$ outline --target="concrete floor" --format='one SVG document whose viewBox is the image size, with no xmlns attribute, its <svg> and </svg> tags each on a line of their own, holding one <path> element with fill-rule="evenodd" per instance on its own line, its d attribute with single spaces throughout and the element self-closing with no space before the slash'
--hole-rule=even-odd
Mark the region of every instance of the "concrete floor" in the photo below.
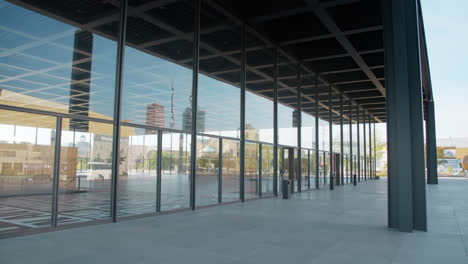
<svg viewBox="0 0 468 264">
<path fill-rule="evenodd" d="M 438 186 L 427 186 L 429 232 L 399 233 L 386 228 L 386 180 L 364 182 L 355 187 L 351 185 L 336 187 L 334 191 L 316 190 L 295 195 L 291 200 L 265 199 L 168 215 L 149 217 L 112 224 L 89 226 L 27 236 L 0 240 L 0 263 L 68 263 L 214 263 L 218 264 L 231 263 L 356 263 L 360 264 L 367 263 L 430 263 L 445 264 L 468 263 L 468 179 L 441 180 Z"/>
</svg>

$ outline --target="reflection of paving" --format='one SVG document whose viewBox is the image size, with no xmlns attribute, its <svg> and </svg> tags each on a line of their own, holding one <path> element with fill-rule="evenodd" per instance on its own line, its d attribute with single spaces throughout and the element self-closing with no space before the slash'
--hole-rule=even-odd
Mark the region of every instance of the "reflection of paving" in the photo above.
<svg viewBox="0 0 468 264">
<path fill-rule="evenodd" d="M 101 181 L 92 183 L 84 180 L 81 184 L 81 189 L 88 192 L 75 193 L 60 191 L 58 199 L 58 225 L 64 225 L 106 219 L 110 218 L 110 181 Z M 50 226 L 52 195 L 32 195 L 30 196 L 20 196 L 5 198 L 0 198 L 0 232 L 17 231 Z M 122 217 L 156 212 L 156 177 L 142 174 L 119 179 L 118 206 L 118 215 Z M 188 175 L 165 175 L 161 179 L 161 211 L 167 211 L 189 207 L 190 198 L 189 193 L 190 184 Z M 196 183 L 196 200 L 197 206 L 209 205 L 218 203 L 218 180 L 216 175 L 197 176 Z M 223 194 L 222 202 L 239 201 L 239 175 L 223 176 L 222 183 Z M 258 197 L 256 181 L 245 181 L 246 198 Z M 262 184 L 264 193 L 271 193 L 272 187 L 272 178 L 264 178 Z"/>
</svg>

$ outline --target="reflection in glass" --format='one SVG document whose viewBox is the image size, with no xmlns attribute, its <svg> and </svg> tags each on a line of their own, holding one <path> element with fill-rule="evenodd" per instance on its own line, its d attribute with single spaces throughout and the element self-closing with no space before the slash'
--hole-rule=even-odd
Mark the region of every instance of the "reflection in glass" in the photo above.
<svg viewBox="0 0 468 264">
<path fill-rule="evenodd" d="M 264 144 L 262 146 L 262 194 L 263 196 L 272 195 L 273 193 L 273 175 L 274 169 L 273 150 L 273 146 Z"/>
<path fill-rule="evenodd" d="M 239 141 L 225 139 L 221 139 L 223 140 L 222 159 L 223 159 L 222 164 L 223 165 L 222 172 L 222 202 L 236 201 L 240 199 L 240 172 L 239 168 L 240 164 L 240 156 L 239 150 L 240 146 Z"/>
<path fill-rule="evenodd" d="M 119 1 L 110 4 L 100 1 L 83 2 L 80 8 L 80 15 L 76 15 L 76 1 L 67 0 L 61 1 L 27 1 L 28 5 L 45 14 L 37 13 L 7 2 L 0 0 L 0 21 L 2 26 L 0 30 L 0 90 L 0 100 L 3 104 L 75 115 L 79 116 L 112 119 L 114 103 L 115 69 L 117 44 L 114 40 L 117 36 L 116 30 L 103 32 L 103 29 L 113 23 L 118 23 Z M 84 27 L 95 16 L 96 9 L 103 16 L 108 16 L 114 18 L 95 23 L 90 27 Z M 59 15 L 61 21 L 50 18 L 44 15 Z M 81 122 L 80 126 L 84 129 L 88 126 L 88 122 Z M 71 126 L 76 126 L 71 119 Z"/>
<path fill-rule="evenodd" d="M 110 210 L 112 167 L 112 160 L 113 124 L 93 122 L 87 122 L 89 129 L 73 129 L 73 124 L 80 120 L 64 118 L 62 125 L 61 152 L 61 160 L 58 205 L 58 225 L 77 223 L 102 219 L 106 219 L 110 217 Z M 122 134 L 128 134 L 132 133 L 132 128 L 122 129 Z"/>
<path fill-rule="evenodd" d="M 239 57 L 241 44 L 241 30 L 237 23 L 229 17 L 218 11 L 211 8 L 207 1 L 202 1 L 201 16 L 201 22 L 200 49 L 198 96 L 199 124 L 197 124 L 197 132 L 213 135 L 220 135 L 235 138 L 239 138 L 240 118 L 240 68 L 241 62 Z M 222 29 L 214 31 L 209 29 L 221 25 L 224 27 Z"/>
<path fill-rule="evenodd" d="M 259 183 L 258 179 L 259 173 L 259 144 L 247 142 L 245 145 L 245 163 L 244 184 L 245 198 L 249 198 L 258 197 Z"/>
<path fill-rule="evenodd" d="M 309 151 L 306 149 L 302 149 L 301 152 L 301 190 L 307 190 L 309 187 L 309 176 L 308 171 L 309 173 Z"/>
<path fill-rule="evenodd" d="M 54 146 L 56 118 L 55 117 L 16 112 L 4 110 L 0 110 L 0 206 L 2 213 L 0 217 L 0 234 L 10 232 L 26 231 L 30 229 L 49 226 L 51 222 L 51 211 L 54 153 Z"/>
<path fill-rule="evenodd" d="M 219 139 L 214 137 L 198 136 L 197 139 L 197 157 L 196 164 L 197 168 L 196 173 L 196 202 L 197 206 L 200 206 L 218 203 L 218 184 L 219 162 L 218 156 L 219 154 Z"/>
<path fill-rule="evenodd" d="M 161 201 L 161 210 L 165 211 L 183 208 L 188 208 L 190 204 L 190 155 L 191 137 L 189 134 L 170 132 L 163 132 L 162 147 L 162 158 Z"/>
<path fill-rule="evenodd" d="M 149 129 L 134 128 L 126 126 L 122 126 L 121 130 L 119 175 L 118 186 L 118 212 L 119 216 L 135 215 L 156 212 L 157 165 L 158 157 L 157 147 L 158 131 Z"/>
</svg>

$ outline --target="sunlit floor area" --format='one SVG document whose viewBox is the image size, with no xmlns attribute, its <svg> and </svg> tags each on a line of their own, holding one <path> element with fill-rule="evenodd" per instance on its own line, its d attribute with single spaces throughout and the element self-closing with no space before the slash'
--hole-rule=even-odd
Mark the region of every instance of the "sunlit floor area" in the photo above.
<svg viewBox="0 0 468 264">
<path fill-rule="evenodd" d="M 440 185 L 427 185 L 429 232 L 402 233 L 390 230 L 386 226 L 386 180 L 379 180 L 360 183 L 356 186 L 337 186 L 334 191 L 324 190 L 314 190 L 293 195 L 291 200 L 273 199 L 263 199 L 160 216 L 148 217 L 111 224 L 95 225 L 0 240 L 0 262 L 5 263 L 217 263 L 412 263 L 468 263 L 468 179 L 440 179 Z"/>
</svg>

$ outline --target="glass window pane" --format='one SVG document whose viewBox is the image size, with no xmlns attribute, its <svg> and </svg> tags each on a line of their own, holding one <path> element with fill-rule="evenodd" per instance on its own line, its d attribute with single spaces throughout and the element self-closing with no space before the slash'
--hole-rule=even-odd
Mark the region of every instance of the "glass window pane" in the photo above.
<svg viewBox="0 0 468 264">
<path fill-rule="evenodd" d="M 171 132 L 163 132 L 162 147 L 162 168 L 161 191 L 161 210 L 165 211 L 183 208 L 188 208 L 190 205 L 190 170 L 191 136 L 190 134 Z"/>
<path fill-rule="evenodd" d="M 275 61 L 275 52 L 273 48 L 269 48 L 269 46 L 248 30 L 246 43 L 247 47 L 246 60 L 247 65 L 246 104 L 245 112 L 246 118 L 245 124 L 246 134 L 246 138 L 250 140 L 273 143 L 273 102 L 271 98 L 273 87 L 273 65 Z"/>
<path fill-rule="evenodd" d="M 155 127 L 168 128 L 189 131 L 191 127 L 191 104 L 193 48 L 193 24 L 194 10 L 192 1 L 173 1 L 154 8 L 145 1 L 131 0 L 129 11 L 130 15 L 127 20 L 127 40 L 125 52 L 123 85 L 122 120 L 133 123 Z M 175 20 L 175 15 L 179 17 L 182 12 L 185 18 Z"/>
<path fill-rule="evenodd" d="M 0 220 L 0 234 L 27 231 L 31 229 L 50 226 L 51 220 L 52 188 L 53 178 L 54 146 L 56 118 L 51 116 L 45 116 L 4 110 L 0 110 L 0 202 L 2 209 L 2 216 Z"/>
<path fill-rule="evenodd" d="M 61 156 L 61 160 L 58 203 L 58 225 L 78 223 L 109 218 L 110 214 L 111 185 L 112 171 L 112 158 L 113 124 L 83 121 L 88 124 L 88 129 L 73 129 L 73 124 L 81 124 L 80 119 L 71 120 L 64 117 L 62 125 Z M 127 129 L 122 128 L 122 134 L 132 133 Z"/>
<path fill-rule="evenodd" d="M 251 143 L 247 142 L 245 145 L 245 169 L 244 186 L 245 198 L 251 198 L 258 197 L 259 184 L 258 180 L 259 172 L 259 144 L 255 143 Z"/>
<path fill-rule="evenodd" d="M 197 139 L 197 159 L 196 161 L 197 165 L 196 182 L 196 202 L 197 206 L 200 206 L 218 203 L 218 187 L 219 157 L 218 159 L 219 151 L 219 139 L 214 137 L 198 136 Z"/>
<path fill-rule="evenodd" d="M 239 154 L 240 146 L 239 141 L 223 139 L 223 159 L 222 163 L 223 167 L 222 172 L 222 202 L 236 201 L 240 199 L 240 173 L 239 169 L 240 163 L 240 152 Z"/>
<path fill-rule="evenodd" d="M 112 25 L 118 25 L 119 1 L 108 2 L 96 1 L 86 1 L 78 2 L 69 0 L 59 1 L 30 1 L 24 6 L 30 6 L 34 11 L 29 10 L 6 1 L 0 0 L 0 22 L 3 26 L 0 30 L 0 69 L 2 77 L 0 81 L 1 97 L 3 104 L 96 118 L 113 119 L 115 76 L 117 26 L 113 29 Z M 72 118 L 70 125 L 85 129 L 90 125 L 86 122 L 75 123 Z M 56 16 L 60 17 L 60 21 L 49 17 Z"/>
<path fill-rule="evenodd" d="M 273 146 L 264 144 L 262 146 L 262 195 L 272 195 L 273 193 L 273 179 L 274 169 L 273 150 Z"/>
<path fill-rule="evenodd" d="M 149 129 L 134 128 L 127 126 L 121 126 L 120 151 L 120 155 L 118 193 L 118 212 L 119 216 L 125 216 L 156 212 L 157 166 L 158 131 Z"/>
<path fill-rule="evenodd" d="M 211 7 L 206 1 L 202 1 L 201 14 L 201 22 L 199 74 L 198 96 L 199 122 L 197 125 L 197 132 L 214 135 L 218 135 L 239 138 L 240 118 L 240 64 L 241 31 L 237 23 Z M 219 25 L 223 25 L 223 29 L 219 29 Z M 218 28 L 218 30 L 211 30 L 214 28 Z"/>
</svg>

